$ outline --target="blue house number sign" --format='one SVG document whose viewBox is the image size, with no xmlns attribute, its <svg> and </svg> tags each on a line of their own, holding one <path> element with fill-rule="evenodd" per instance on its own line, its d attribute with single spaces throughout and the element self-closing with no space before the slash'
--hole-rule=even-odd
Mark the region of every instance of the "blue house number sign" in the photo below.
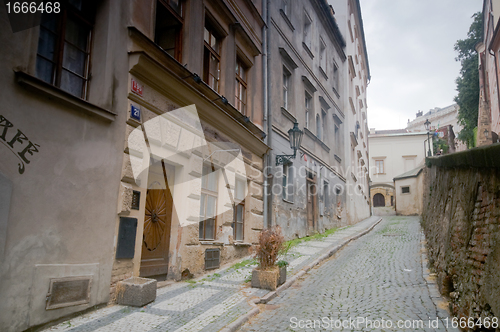
<svg viewBox="0 0 500 332">
<path fill-rule="evenodd" d="M 134 119 L 138 121 L 140 121 L 141 113 L 141 109 L 133 105 L 131 105 L 131 115 L 130 115 L 132 119 Z"/>
</svg>

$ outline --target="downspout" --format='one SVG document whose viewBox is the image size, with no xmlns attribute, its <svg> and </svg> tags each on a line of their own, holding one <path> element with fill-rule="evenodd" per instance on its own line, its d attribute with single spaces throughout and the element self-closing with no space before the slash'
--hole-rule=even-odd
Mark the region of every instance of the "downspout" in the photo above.
<svg viewBox="0 0 500 332">
<path fill-rule="evenodd" d="M 498 79 L 498 75 L 495 75 L 496 85 L 497 91 L 498 105 L 500 109 L 500 89 Z M 498 73 L 497 57 L 495 52 L 490 48 L 489 50 L 490 56 L 491 54 L 494 58 L 495 66 L 495 73 Z M 491 113 L 490 111 L 490 115 L 491 117 Z M 491 127 L 490 130 L 491 132 Z"/>
<path fill-rule="evenodd" d="M 262 15 L 266 25 L 263 28 L 263 97 L 264 131 L 266 134 L 264 141 L 269 147 L 271 144 L 271 136 L 270 132 L 272 131 L 271 118 L 269 110 L 269 75 L 268 71 L 269 57 L 268 33 L 269 23 L 269 0 L 262 0 Z M 271 148 L 266 154 L 264 158 L 264 169 L 263 167 L 264 175 L 264 188 L 263 203 L 264 207 L 263 211 L 264 227 L 269 228 L 271 227 L 270 214 L 272 203 L 272 196 L 270 195 L 269 170 L 271 166 Z"/>
</svg>

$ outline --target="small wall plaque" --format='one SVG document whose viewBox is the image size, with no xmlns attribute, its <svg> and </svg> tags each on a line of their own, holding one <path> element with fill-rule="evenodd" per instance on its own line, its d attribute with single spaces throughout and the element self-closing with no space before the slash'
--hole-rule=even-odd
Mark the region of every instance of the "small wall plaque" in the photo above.
<svg viewBox="0 0 500 332">
<path fill-rule="evenodd" d="M 141 120 L 141 110 L 140 108 L 133 105 L 131 105 L 131 111 L 130 116 L 131 118 L 136 120 L 140 122 Z"/>
<path fill-rule="evenodd" d="M 141 85 L 134 79 L 132 79 L 131 82 L 131 89 L 132 91 L 140 96 L 144 95 L 143 94 L 143 89 L 142 85 Z"/>
</svg>

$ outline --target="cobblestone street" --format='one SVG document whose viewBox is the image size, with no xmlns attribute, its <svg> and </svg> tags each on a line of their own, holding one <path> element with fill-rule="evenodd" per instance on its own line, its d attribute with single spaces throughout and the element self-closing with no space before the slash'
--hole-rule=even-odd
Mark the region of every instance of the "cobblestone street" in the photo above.
<svg viewBox="0 0 500 332">
<path fill-rule="evenodd" d="M 435 285 L 425 280 L 433 280 L 428 275 L 424 255 L 422 260 L 423 238 L 418 217 L 405 217 L 387 216 L 372 231 L 360 239 L 351 243 L 331 258 L 308 273 L 290 288 L 261 308 L 261 313 L 242 327 L 241 331 L 315 331 L 332 330 L 355 331 L 459 331 L 451 327 L 451 318 L 445 310 Z"/>
</svg>

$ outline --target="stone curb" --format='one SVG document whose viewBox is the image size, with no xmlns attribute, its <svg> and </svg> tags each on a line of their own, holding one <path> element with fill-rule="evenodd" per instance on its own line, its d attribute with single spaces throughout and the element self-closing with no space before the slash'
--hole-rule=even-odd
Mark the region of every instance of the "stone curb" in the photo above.
<svg viewBox="0 0 500 332">
<path fill-rule="evenodd" d="M 353 241 L 368 233 L 377 225 L 381 222 L 382 218 L 380 217 L 372 226 L 358 234 L 351 237 L 331 249 L 326 253 L 317 258 L 312 262 L 304 267 L 296 274 L 290 278 L 282 285 L 273 291 L 260 298 L 250 301 L 250 305 L 255 308 L 242 316 L 219 331 L 220 332 L 232 332 L 236 331 L 252 317 L 259 313 L 260 309 L 256 304 L 265 304 L 273 299 L 283 291 L 291 286 L 298 279 L 304 275 L 314 267 L 330 257 L 339 250 L 352 241 Z"/>
</svg>

